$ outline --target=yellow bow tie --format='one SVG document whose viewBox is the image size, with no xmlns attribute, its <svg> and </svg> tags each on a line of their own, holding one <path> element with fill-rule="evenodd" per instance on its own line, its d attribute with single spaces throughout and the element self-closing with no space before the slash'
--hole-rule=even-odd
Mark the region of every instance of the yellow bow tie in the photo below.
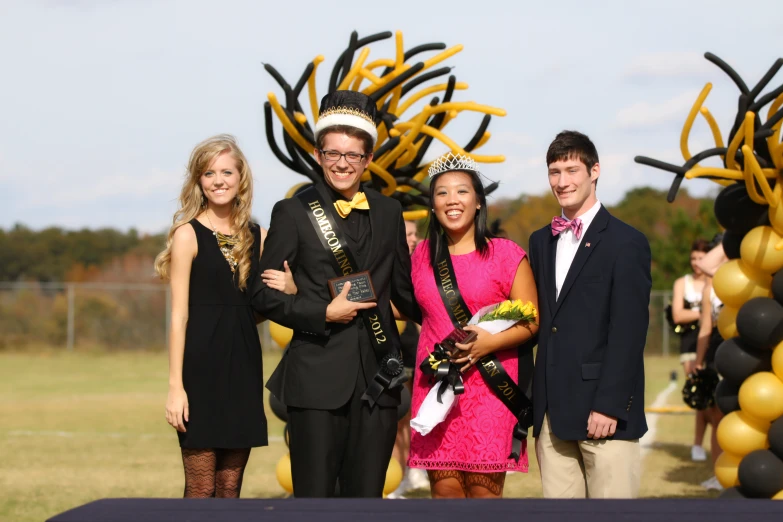
<svg viewBox="0 0 783 522">
<path fill-rule="evenodd" d="M 333 204 L 341 218 L 346 218 L 354 208 L 366 210 L 370 208 L 366 196 L 363 192 L 357 192 L 354 196 L 351 201 L 342 200 L 338 200 Z"/>
</svg>

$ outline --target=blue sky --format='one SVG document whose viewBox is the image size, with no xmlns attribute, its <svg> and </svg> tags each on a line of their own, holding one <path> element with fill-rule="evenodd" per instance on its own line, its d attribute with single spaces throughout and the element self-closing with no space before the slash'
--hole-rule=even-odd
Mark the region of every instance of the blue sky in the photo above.
<svg viewBox="0 0 783 522">
<path fill-rule="evenodd" d="M 670 175 L 632 163 L 638 153 L 680 164 L 679 133 L 688 110 L 706 81 L 715 85 L 706 103 L 726 134 L 735 113 L 738 92 L 724 74 L 702 57 L 707 50 L 733 65 L 748 84 L 754 84 L 783 52 L 780 29 L 783 8 L 778 0 L 735 2 L 721 0 L 553 2 L 484 0 L 480 2 L 376 1 L 170 1 L 134 0 L 72 1 L 0 0 L 0 182 L 0 228 L 22 223 L 37 229 L 48 226 L 136 228 L 145 232 L 161 232 L 169 226 L 190 150 L 201 139 L 224 131 L 236 135 L 251 163 L 255 180 L 254 215 L 266 226 L 273 203 L 304 178 L 286 169 L 274 157 L 266 144 L 262 109 L 268 91 L 282 94 L 261 63 L 272 63 L 292 84 L 317 54 L 326 56 L 319 73 L 319 96 L 325 93 L 328 74 L 354 28 L 363 36 L 386 30 L 403 32 L 406 48 L 431 41 L 466 47 L 443 65 L 455 66 L 454 75 L 471 86 L 457 98 L 503 107 L 509 115 L 495 119 L 489 129 L 494 137 L 480 152 L 506 155 L 506 162 L 485 167 L 487 177 L 502 182 L 495 198 L 547 191 L 544 151 L 555 134 L 566 127 L 587 132 L 597 144 L 603 170 L 598 198 L 611 205 L 633 186 L 669 187 Z M 451 136 L 465 144 L 479 120 L 460 115 Z M 711 144 L 705 123 L 699 120 L 692 136 L 691 150 L 699 150 Z M 371 46 L 370 59 L 393 56 L 391 40 Z M 694 194 L 709 194 L 717 186 L 697 179 L 684 184 Z M 783 72 L 771 84 L 780 85 Z"/>
</svg>

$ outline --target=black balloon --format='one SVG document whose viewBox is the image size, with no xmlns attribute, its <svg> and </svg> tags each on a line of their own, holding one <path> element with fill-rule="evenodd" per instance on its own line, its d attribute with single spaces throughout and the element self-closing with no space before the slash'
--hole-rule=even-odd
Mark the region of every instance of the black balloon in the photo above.
<svg viewBox="0 0 783 522">
<path fill-rule="evenodd" d="M 732 412 L 740 409 L 738 398 L 739 386 L 723 378 L 718 384 L 715 390 L 715 403 L 723 414 L 726 415 Z"/>
<path fill-rule="evenodd" d="M 720 494 L 718 498 L 725 499 L 743 499 L 747 498 L 743 493 L 738 487 L 732 487 L 726 489 Z"/>
<path fill-rule="evenodd" d="M 741 233 L 734 230 L 727 230 L 724 234 L 722 242 L 724 252 L 729 259 L 736 259 L 740 258 L 740 248 L 742 240 L 746 233 Z"/>
<path fill-rule="evenodd" d="M 768 438 L 770 450 L 780 458 L 783 459 L 783 417 L 780 417 L 771 424 L 771 427 L 768 433 Z"/>
<path fill-rule="evenodd" d="M 773 349 L 783 338 L 783 306 L 774 299 L 765 297 L 758 297 L 746 301 L 739 310 L 736 321 L 737 329 L 743 341 L 759 349 Z"/>
<path fill-rule="evenodd" d="M 269 401 L 270 407 L 277 418 L 284 422 L 288 422 L 288 417 L 287 408 L 275 395 L 271 394 L 269 396 Z"/>
<path fill-rule="evenodd" d="M 772 292 L 774 297 L 779 303 L 783 303 L 783 270 L 776 272 L 773 278 L 772 285 Z"/>
<path fill-rule="evenodd" d="M 769 207 L 755 203 L 750 198 L 744 185 L 740 184 L 734 184 L 726 187 L 716 197 L 714 208 L 716 218 L 723 228 L 734 231 L 742 235 L 767 220 Z"/>
<path fill-rule="evenodd" d="M 769 450 L 756 450 L 743 457 L 738 468 L 738 477 L 743 493 L 752 498 L 770 498 L 783 489 L 783 461 Z"/>
<path fill-rule="evenodd" d="M 715 357 L 715 365 L 717 370 L 725 379 L 738 386 L 748 377 L 758 371 L 771 371 L 771 353 L 751 347 L 738 336 L 724 341 L 717 349 Z"/>
<path fill-rule="evenodd" d="M 407 386 L 403 386 L 401 393 L 401 401 L 397 408 L 397 417 L 398 421 L 402 419 L 410 410 L 411 406 L 411 393 L 408 389 Z"/>
</svg>

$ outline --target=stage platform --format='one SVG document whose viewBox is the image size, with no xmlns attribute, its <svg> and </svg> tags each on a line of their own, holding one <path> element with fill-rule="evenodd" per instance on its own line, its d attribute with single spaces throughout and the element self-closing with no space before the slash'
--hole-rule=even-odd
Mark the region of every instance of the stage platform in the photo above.
<svg viewBox="0 0 783 522">
<path fill-rule="evenodd" d="M 783 501 L 734 499 L 553 500 L 526 499 L 436 501 L 429 499 L 395 500 L 363 499 L 105 499 L 90 503 L 51 518 L 50 522 L 258 522 L 358 522 L 362 521 L 383 522 L 490 522 L 510 520 L 521 522 L 557 522 L 564 521 L 597 522 L 783 522 Z"/>
</svg>

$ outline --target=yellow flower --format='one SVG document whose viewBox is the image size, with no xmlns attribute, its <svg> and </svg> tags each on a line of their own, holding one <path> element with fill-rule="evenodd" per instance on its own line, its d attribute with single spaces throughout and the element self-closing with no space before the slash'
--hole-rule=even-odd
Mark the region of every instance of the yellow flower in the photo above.
<svg viewBox="0 0 783 522">
<path fill-rule="evenodd" d="M 496 313 L 499 314 L 505 314 L 511 311 L 511 302 L 509 301 L 505 301 L 497 308 Z"/>
</svg>

